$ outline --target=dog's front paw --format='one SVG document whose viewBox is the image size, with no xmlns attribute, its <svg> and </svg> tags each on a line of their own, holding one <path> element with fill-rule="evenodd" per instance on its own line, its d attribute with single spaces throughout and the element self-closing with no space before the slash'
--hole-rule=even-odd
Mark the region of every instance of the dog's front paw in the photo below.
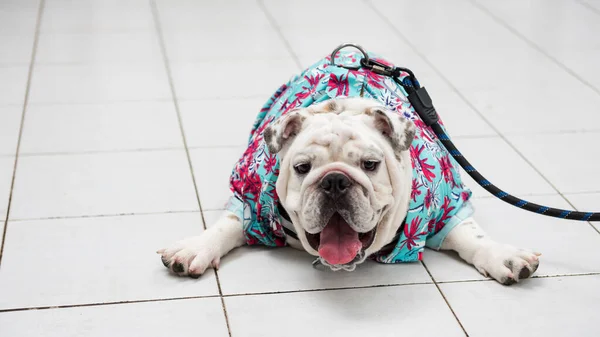
<svg viewBox="0 0 600 337">
<path fill-rule="evenodd" d="M 174 273 L 183 276 L 188 275 L 193 278 L 198 278 L 210 267 L 217 269 L 219 264 L 221 255 L 219 247 L 217 247 L 218 243 L 211 239 L 211 235 L 203 235 L 197 236 L 182 240 L 168 248 L 158 250 L 157 253 L 161 255 L 162 263 Z"/>
<path fill-rule="evenodd" d="M 540 253 L 536 253 L 526 250 L 517 248 L 510 245 L 495 243 L 491 242 L 489 245 L 485 245 L 478 249 L 473 259 L 473 263 L 477 270 L 483 275 L 492 277 L 502 284 L 506 285 L 510 285 L 530 277 L 537 269 L 539 265 L 539 259 Z"/>
</svg>

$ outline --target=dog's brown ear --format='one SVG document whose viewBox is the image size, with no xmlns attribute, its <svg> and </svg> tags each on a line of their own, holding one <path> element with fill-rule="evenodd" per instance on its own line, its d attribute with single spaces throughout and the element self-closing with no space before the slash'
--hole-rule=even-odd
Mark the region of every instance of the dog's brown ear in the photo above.
<svg viewBox="0 0 600 337">
<path fill-rule="evenodd" d="M 304 122 L 306 118 L 306 114 L 304 113 L 304 109 L 295 109 L 290 111 L 285 115 L 276 120 L 273 124 L 267 127 L 264 132 L 264 139 L 268 147 L 270 153 L 278 153 L 284 147 L 286 143 L 293 139 L 301 130 Z"/>
<path fill-rule="evenodd" d="M 372 115 L 374 126 L 380 133 L 390 141 L 396 155 L 399 155 L 400 153 L 409 149 L 415 136 L 416 129 L 413 122 L 401 116 L 382 107 L 375 107 L 367 110 L 367 114 Z"/>
</svg>

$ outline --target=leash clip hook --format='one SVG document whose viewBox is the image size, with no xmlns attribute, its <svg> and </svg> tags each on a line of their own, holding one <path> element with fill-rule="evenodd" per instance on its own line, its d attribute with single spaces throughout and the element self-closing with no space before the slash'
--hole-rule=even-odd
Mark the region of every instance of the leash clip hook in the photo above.
<svg viewBox="0 0 600 337">
<path fill-rule="evenodd" d="M 339 65 L 335 64 L 335 57 L 338 52 L 342 49 L 348 47 L 352 47 L 359 50 L 363 55 L 363 59 L 361 59 L 361 66 L 363 61 L 363 60 L 367 60 L 369 62 L 370 60 L 367 52 L 360 45 L 352 43 L 343 43 L 334 49 L 330 57 L 330 65 L 337 66 L 349 69 L 358 69 L 358 67 L 351 67 L 339 64 Z"/>
<path fill-rule="evenodd" d="M 364 67 L 369 69 L 375 73 L 381 75 L 393 77 L 397 77 L 398 73 L 397 68 L 389 66 L 375 60 L 369 59 L 361 59 L 360 63 Z"/>
<path fill-rule="evenodd" d="M 340 64 L 335 64 L 335 57 L 338 52 L 342 49 L 348 47 L 352 47 L 358 49 L 362 53 L 363 57 L 360 61 L 361 66 L 381 75 L 394 77 L 399 75 L 399 69 L 382 63 L 378 61 L 370 59 L 367 52 L 360 45 L 352 43 L 344 43 L 335 48 L 332 53 L 330 57 L 331 58 L 330 63 L 332 65 L 354 70 L 360 67 L 353 67 L 347 66 Z"/>
</svg>

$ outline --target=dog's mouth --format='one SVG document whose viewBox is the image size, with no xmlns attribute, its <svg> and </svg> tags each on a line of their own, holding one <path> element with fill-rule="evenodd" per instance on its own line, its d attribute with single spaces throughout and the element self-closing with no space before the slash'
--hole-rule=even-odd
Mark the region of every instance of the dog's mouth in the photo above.
<svg viewBox="0 0 600 337">
<path fill-rule="evenodd" d="M 324 229 L 320 233 L 312 234 L 305 232 L 307 240 L 313 249 L 319 252 L 320 256 L 331 265 L 344 265 L 353 262 L 359 253 L 367 249 L 373 242 L 375 237 L 376 227 L 370 231 L 365 233 L 360 233 L 353 230 L 350 226 L 338 212 L 335 212 L 328 222 Z"/>
</svg>

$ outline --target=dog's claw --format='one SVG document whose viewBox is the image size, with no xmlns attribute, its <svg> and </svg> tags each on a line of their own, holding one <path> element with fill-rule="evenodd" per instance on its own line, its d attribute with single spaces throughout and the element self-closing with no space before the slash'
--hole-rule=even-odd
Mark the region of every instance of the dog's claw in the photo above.
<svg viewBox="0 0 600 337">
<path fill-rule="evenodd" d="M 178 262 L 175 262 L 172 267 L 173 271 L 173 272 L 178 273 L 183 273 L 185 269 L 184 268 L 182 264 Z"/>
<path fill-rule="evenodd" d="M 526 266 L 524 266 L 520 271 L 518 276 L 520 280 L 528 278 L 531 274 L 531 273 L 528 267 Z"/>
<path fill-rule="evenodd" d="M 506 286 L 514 284 L 517 282 L 514 278 L 510 277 L 508 277 L 504 279 L 500 282 L 504 285 L 508 285 Z"/>
<path fill-rule="evenodd" d="M 211 263 L 212 267 L 216 270 L 218 270 L 220 265 L 220 258 L 215 258 Z"/>
</svg>

